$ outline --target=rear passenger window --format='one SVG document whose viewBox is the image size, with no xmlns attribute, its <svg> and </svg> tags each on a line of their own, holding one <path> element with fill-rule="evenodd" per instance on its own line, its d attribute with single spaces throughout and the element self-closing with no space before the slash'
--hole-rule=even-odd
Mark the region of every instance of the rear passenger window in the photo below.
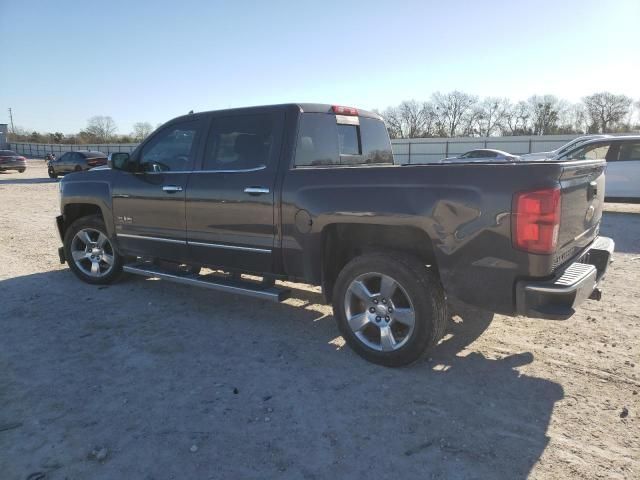
<svg viewBox="0 0 640 480">
<path fill-rule="evenodd" d="M 360 164 L 393 163 L 391 146 L 386 128 L 383 122 L 374 118 L 360 117 L 353 117 L 354 124 L 338 123 L 335 115 L 319 113 L 306 113 L 301 115 L 295 162 L 295 166 L 349 165 Z"/>
<path fill-rule="evenodd" d="M 618 158 L 619 161 L 640 161 L 640 143 L 622 143 L 620 146 Z"/>
<path fill-rule="evenodd" d="M 244 170 L 265 167 L 268 163 L 274 139 L 274 121 L 272 115 L 266 114 L 258 114 L 256 115 L 241 115 L 230 117 L 224 117 L 214 118 L 209 137 L 203 169 L 208 170 Z"/>
</svg>

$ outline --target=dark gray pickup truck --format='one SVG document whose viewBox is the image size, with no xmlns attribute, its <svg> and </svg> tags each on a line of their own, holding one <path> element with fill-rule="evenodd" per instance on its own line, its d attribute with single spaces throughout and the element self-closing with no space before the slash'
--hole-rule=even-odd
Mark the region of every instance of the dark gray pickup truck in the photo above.
<svg viewBox="0 0 640 480">
<path fill-rule="evenodd" d="M 109 166 L 67 176 L 60 182 L 61 214 L 56 220 L 63 243 L 59 256 L 81 280 L 98 285 L 114 281 L 122 271 L 276 301 L 284 300 L 289 293 L 277 279 L 321 285 L 326 301 L 332 303 L 339 330 L 353 350 L 368 360 L 390 366 L 409 364 L 440 340 L 445 330 L 447 296 L 499 313 L 557 319 L 569 318 L 583 300 L 600 297 L 600 285 L 615 246 L 611 239 L 598 236 L 604 197 L 605 160 L 415 165 L 394 165 L 389 138 L 379 115 L 348 107 L 313 104 L 291 104 L 188 114 L 165 123 L 130 154 L 111 154 Z"/>
</svg>

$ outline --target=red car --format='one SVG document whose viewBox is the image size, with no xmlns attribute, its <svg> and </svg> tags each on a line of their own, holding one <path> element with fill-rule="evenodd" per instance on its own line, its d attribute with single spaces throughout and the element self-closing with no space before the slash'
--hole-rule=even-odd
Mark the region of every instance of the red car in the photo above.
<svg viewBox="0 0 640 480">
<path fill-rule="evenodd" d="M 17 153 L 10 150 L 0 150 L 0 171 L 13 170 L 17 170 L 22 174 L 26 169 L 26 158 L 17 154 Z"/>
</svg>

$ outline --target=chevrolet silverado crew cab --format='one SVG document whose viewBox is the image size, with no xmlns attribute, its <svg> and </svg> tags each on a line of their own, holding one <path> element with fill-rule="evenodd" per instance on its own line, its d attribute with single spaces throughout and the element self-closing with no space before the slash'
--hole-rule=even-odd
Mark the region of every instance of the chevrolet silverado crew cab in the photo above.
<svg viewBox="0 0 640 480">
<path fill-rule="evenodd" d="M 112 283 L 122 271 L 276 301 L 284 300 L 289 293 L 279 281 L 284 280 L 320 285 L 327 303 L 332 303 L 338 328 L 349 345 L 363 358 L 392 367 L 412 362 L 439 341 L 445 331 L 447 296 L 498 313 L 557 319 L 569 318 L 582 300 L 600 297 L 600 284 L 615 246 L 611 239 L 599 236 L 604 196 L 605 159 L 589 160 L 395 165 L 385 124 L 377 114 L 348 107 L 313 104 L 289 104 L 197 113 L 175 118 L 160 127 L 131 153 L 112 153 L 107 166 L 68 176 L 60 182 L 61 214 L 56 220 L 62 242 L 60 257 L 82 281 L 94 284 Z"/>
</svg>

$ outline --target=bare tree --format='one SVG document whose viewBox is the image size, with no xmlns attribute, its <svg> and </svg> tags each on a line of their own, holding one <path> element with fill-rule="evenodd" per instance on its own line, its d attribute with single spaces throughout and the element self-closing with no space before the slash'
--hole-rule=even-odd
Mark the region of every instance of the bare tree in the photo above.
<svg viewBox="0 0 640 480">
<path fill-rule="evenodd" d="M 113 137 L 117 130 L 116 124 L 111 116 L 94 116 L 89 119 L 85 131 L 89 135 L 95 137 L 96 140 L 102 142 L 108 142 Z"/>
<path fill-rule="evenodd" d="M 435 114 L 432 106 L 428 103 L 420 103 L 414 100 L 404 101 L 398 106 L 387 108 L 381 115 L 385 121 L 391 138 L 414 138 L 427 136 L 433 134 L 435 122 Z"/>
<path fill-rule="evenodd" d="M 585 134 L 588 130 L 588 119 L 585 107 L 582 103 L 578 103 L 574 104 L 567 104 L 566 107 L 561 109 L 559 114 L 558 129 L 558 133 L 572 134 L 576 133 Z"/>
<path fill-rule="evenodd" d="M 148 122 L 138 122 L 133 125 L 133 131 L 131 135 L 136 141 L 141 141 L 149 135 L 153 130 L 153 126 Z"/>
<path fill-rule="evenodd" d="M 468 121 L 469 117 L 473 114 L 473 108 L 477 101 L 477 97 L 458 91 L 454 91 L 449 93 L 444 94 L 437 92 L 432 95 L 432 101 L 437 119 L 439 133 L 444 136 L 452 137 L 460 133 L 463 128 Z"/>
<path fill-rule="evenodd" d="M 609 92 L 600 92 L 583 98 L 584 103 L 590 120 L 590 130 L 594 132 L 605 133 L 613 130 L 629 114 L 632 103 L 632 99 L 624 95 L 616 95 Z"/>
<path fill-rule="evenodd" d="M 473 125 L 473 131 L 481 136 L 487 137 L 499 132 L 504 122 L 507 109 L 509 105 L 508 100 L 491 97 L 487 97 L 478 104 L 472 117 Z"/>
<path fill-rule="evenodd" d="M 505 105 L 504 122 L 502 126 L 502 133 L 510 135 L 526 135 L 531 133 L 530 125 L 531 114 L 530 112 L 529 105 L 523 101 L 513 104 L 507 101 Z"/>
<path fill-rule="evenodd" d="M 552 134 L 556 132 L 560 115 L 561 105 L 556 97 L 552 95 L 545 95 L 541 96 L 535 95 L 528 99 L 529 106 L 531 115 L 531 119 L 534 135 L 544 135 Z"/>
</svg>

